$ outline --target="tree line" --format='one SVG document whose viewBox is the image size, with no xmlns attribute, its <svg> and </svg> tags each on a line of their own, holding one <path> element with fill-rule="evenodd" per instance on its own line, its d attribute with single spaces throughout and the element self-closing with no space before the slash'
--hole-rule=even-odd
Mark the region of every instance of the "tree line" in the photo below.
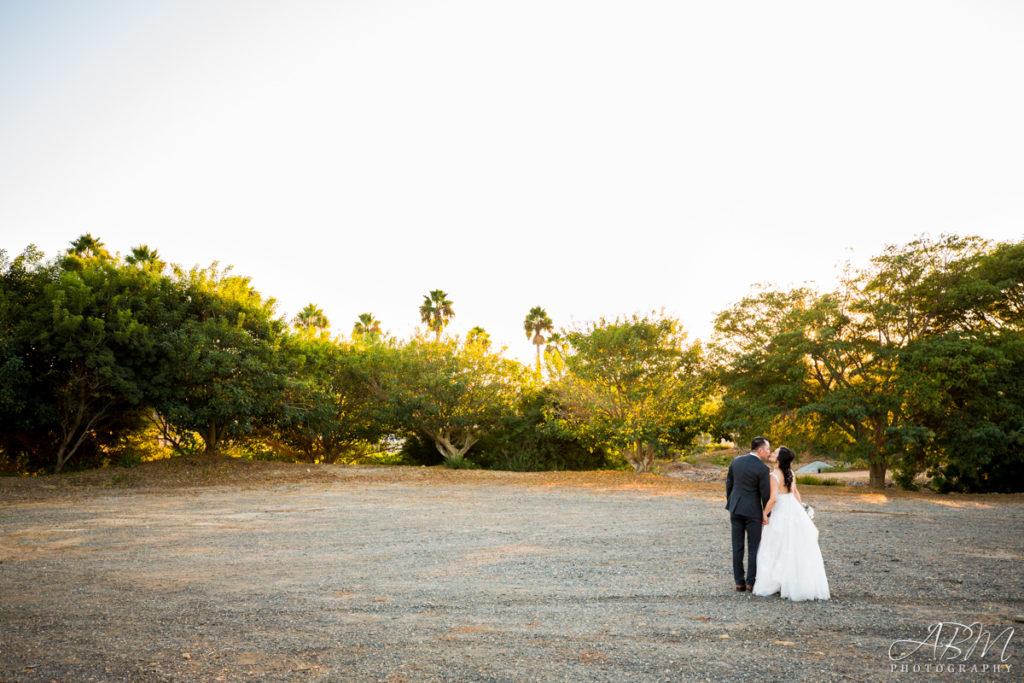
<svg viewBox="0 0 1024 683">
<path fill-rule="evenodd" d="M 863 269 L 848 269 L 837 288 L 824 293 L 807 287 L 760 290 L 719 314 L 709 343 L 690 342 L 678 320 L 656 312 L 558 329 L 540 305 L 527 312 L 522 329 L 537 349 L 534 365 L 509 359 L 479 326 L 462 338 L 444 334 L 456 308 L 444 290 L 430 290 L 418 309 L 426 330 L 407 339 L 395 339 L 370 312 L 358 316 L 349 334 L 333 334 L 325 313 L 312 303 L 289 322 L 275 312 L 275 302 L 253 289 L 249 280 L 217 266 L 188 268 L 162 262 L 157 251 L 142 244 L 122 257 L 87 233 L 49 261 L 32 245 L 13 259 L 0 250 L 0 462 L 7 471 L 37 472 L 98 465 L 119 454 L 123 458 L 155 440 L 174 454 L 239 452 L 311 462 L 340 462 L 382 453 L 392 462 L 526 470 L 603 468 L 623 461 L 640 473 L 650 471 L 657 457 L 684 452 L 700 440 L 745 440 L 760 432 L 809 454 L 869 463 L 872 486 L 882 486 L 888 469 L 908 489 L 924 471 L 939 491 L 1024 491 L 1024 243 L 994 243 L 974 237 L 947 236 L 888 247 Z"/>
</svg>

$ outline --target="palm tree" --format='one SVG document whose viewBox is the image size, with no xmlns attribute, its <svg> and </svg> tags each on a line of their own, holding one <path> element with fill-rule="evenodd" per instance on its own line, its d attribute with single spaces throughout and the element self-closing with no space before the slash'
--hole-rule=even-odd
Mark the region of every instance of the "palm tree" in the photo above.
<svg viewBox="0 0 1024 683">
<path fill-rule="evenodd" d="M 72 242 L 70 252 L 83 258 L 109 258 L 109 254 L 100 240 L 92 236 L 91 233 L 85 233 Z"/>
<path fill-rule="evenodd" d="M 373 313 L 364 313 L 359 315 L 357 320 L 353 328 L 352 334 L 353 338 L 359 338 L 367 335 L 372 336 L 379 336 L 381 332 L 380 321 L 374 318 Z"/>
<path fill-rule="evenodd" d="M 524 321 L 524 329 L 526 333 L 526 337 L 536 346 L 537 360 L 537 372 L 540 373 L 541 367 L 541 347 L 546 340 L 542 333 L 553 331 L 553 322 L 543 308 L 539 306 L 535 306 L 529 312 Z"/>
<path fill-rule="evenodd" d="M 477 345 L 485 350 L 489 349 L 491 342 L 490 336 L 485 329 L 479 326 L 476 326 L 467 332 L 466 343 L 470 345 Z"/>
<path fill-rule="evenodd" d="M 563 350 L 563 345 L 565 340 L 561 334 L 557 332 L 553 332 L 548 336 L 547 343 L 544 350 L 545 354 L 555 352 L 561 353 Z"/>
<path fill-rule="evenodd" d="M 292 322 L 295 327 L 303 331 L 321 333 L 327 330 L 330 326 L 329 322 L 322 310 L 310 302 L 305 308 L 303 308 Z"/>
<path fill-rule="evenodd" d="M 140 245 L 132 248 L 131 253 L 125 257 L 125 261 L 129 264 L 136 265 L 145 270 L 151 270 L 157 272 L 162 272 L 165 266 L 164 262 L 160 260 L 157 250 L 149 248 L 147 245 Z"/>
<path fill-rule="evenodd" d="M 420 307 L 421 320 L 435 333 L 438 342 L 442 332 L 454 315 L 452 306 L 453 302 L 448 299 L 444 290 L 433 290 L 424 298 L 424 302 Z"/>
</svg>

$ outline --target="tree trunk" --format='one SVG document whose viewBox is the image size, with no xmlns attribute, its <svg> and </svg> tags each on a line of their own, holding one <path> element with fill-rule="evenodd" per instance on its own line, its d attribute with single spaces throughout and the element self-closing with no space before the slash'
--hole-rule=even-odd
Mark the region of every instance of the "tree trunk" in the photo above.
<svg viewBox="0 0 1024 683">
<path fill-rule="evenodd" d="M 633 445 L 625 449 L 626 458 L 629 463 L 637 473 L 650 473 L 653 462 L 654 449 L 640 441 L 636 441 Z"/>
<path fill-rule="evenodd" d="M 63 437 L 59 445 L 56 455 L 56 464 L 55 473 L 60 474 L 64 465 L 70 458 L 74 452 L 71 442 L 77 431 L 81 420 L 83 409 L 80 408 L 78 412 L 72 420 L 70 426 L 66 423 L 62 422 L 63 432 Z"/>
<path fill-rule="evenodd" d="M 203 437 L 205 445 L 205 450 L 204 454 L 208 456 L 214 456 L 219 454 L 219 445 L 218 440 L 219 436 L 215 420 L 208 419 L 207 429 Z"/>
<path fill-rule="evenodd" d="M 635 472 L 639 472 L 640 465 L 636 456 L 635 447 L 633 446 L 628 446 L 623 449 L 623 453 L 628 463 L 633 467 Z"/>
<path fill-rule="evenodd" d="M 70 424 L 62 418 L 62 430 L 64 435 L 58 448 L 55 473 L 60 474 L 64 466 L 74 455 L 85 440 L 98 421 L 105 416 L 109 408 L 113 405 L 113 400 L 109 401 L 96 411 L 83 427 L 81 423 L 87 411 L 88 402 L 83 399 L 79 404 Z"/>
<path fill-rule="evenodd" d="M 462 459 L 471 446 L 475 444 L 477 440 L 470 430 L 467 434 L 463 445 L 459 447 L 452 443 L 450 433 L 447 429 L 440 432 L 425 429 L 424 431 L 433 439 L 436 447 L 446 461 L 457 461 Z"/>
<path fill-rule="evenodd" d="M 880 458 L 871 462 L 869 466 L 869 487 L 873 489 L 885 489 L 885 478 L 887 467 L 884 458 Z"/>
</svg>

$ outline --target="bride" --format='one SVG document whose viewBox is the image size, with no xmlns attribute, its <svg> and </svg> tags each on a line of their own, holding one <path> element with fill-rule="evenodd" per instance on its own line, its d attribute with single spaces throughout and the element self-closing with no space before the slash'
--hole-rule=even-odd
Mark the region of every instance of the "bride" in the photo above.
<svg viewBox="0 0 1024 683">
<path fill-rule="evenodd" d="M 753 595 L 768 596 L 778 592 L 782 598 L 798 601 L 813 599 L 830 599 L 829 589 L 818 541 L 818 531 L 804 509 L 791 467 L 795 454 L 789 448 L 781 447 L 769 456 L 769 462 L 776 464 L 776 469 L 770 474 L 770 498 L 764 509 L 764 530 L 757 556 L 758 574 L 752 591 Z"/>
</svg>

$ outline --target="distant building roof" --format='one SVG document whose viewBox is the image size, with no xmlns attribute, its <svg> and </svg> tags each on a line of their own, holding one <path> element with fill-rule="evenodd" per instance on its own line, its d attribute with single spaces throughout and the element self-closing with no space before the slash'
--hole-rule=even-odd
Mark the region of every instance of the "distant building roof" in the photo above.
<svg viewBox="0 0 1024 683">
<path fill-rule="evenodd" d="M 824 470 L 833 469 L 833 466 L 821 461 L 816 461 L 799 468 L 796 472 L 805 474 L 818 473 Z"/>
</svg>

